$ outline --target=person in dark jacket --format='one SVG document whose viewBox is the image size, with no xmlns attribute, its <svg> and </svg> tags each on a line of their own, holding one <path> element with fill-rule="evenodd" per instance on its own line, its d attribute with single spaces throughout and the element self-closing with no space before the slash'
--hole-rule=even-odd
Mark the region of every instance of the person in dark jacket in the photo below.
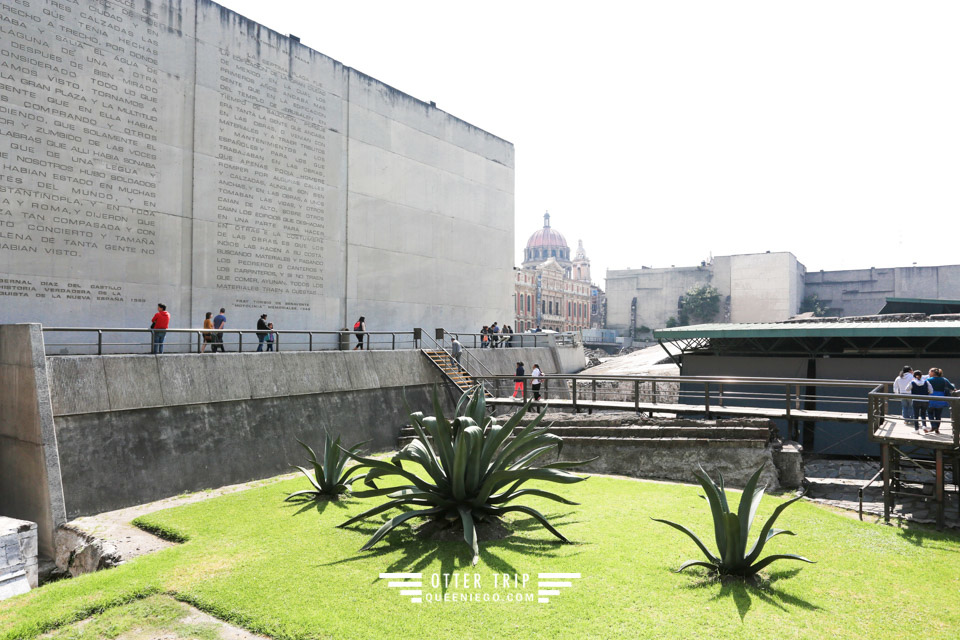
<svg viewBox="0 0 960 640">
<path fill-rule="evenodd" d="M 355 336 L 357 339 L 357 344 L 353 350 L 363 350 L 364 346 L 364 341 L 366 330 L 365 317 L 361 315 L 353 327 Z"/>
<path fill-rule="evenodd" d="M 918 369 L 913 372 L 913 378 L 910 384 L 910 392 L 913 397 L 913 409 L 915 417 L 913 424 L 916 432 L 920 432 L 921 424 L 926 432 L 927 427 L 927 400 L 919 398 L 931 395 L 933 390 L 929 382 L 923 378 L 922 372 Z"/>
<path fill-rule="evenodd" d="M 523 362 L 517 362 L 517 365 L 515 373 L 516 376 L 514 380 L 515 384 L 514 392 L 511 397 L 512 398 L 520 397 L 521 401 L 524 397 L 524 378 L 525 372 Z"/>
<path fill-rule="evenodd" d="M 264 342 L 268 334 L 268 324 L 266 320 L 268 314 L 262 314 L 257 323 L 257 329 L 258 345 L 257 352 L 263 352 Z"/>
<path fill-rule="evenodd" d="M 932 389 L 931 396 L 935 397 L 951 396 L 956 387 L 947 379 L 943 375 L 943 370 L 939 368 L 931 368 L 927 380 Z M 931 427 L 930 429 L 924 429 L 924 433 L 929 433 L 931 432 L 939 434 L 939 430 L 942 417 L 943 409 L 947 407 L 948 403 L 942 400 L 930 400 L 928 407 L 928 415 Z"/>
</svg>

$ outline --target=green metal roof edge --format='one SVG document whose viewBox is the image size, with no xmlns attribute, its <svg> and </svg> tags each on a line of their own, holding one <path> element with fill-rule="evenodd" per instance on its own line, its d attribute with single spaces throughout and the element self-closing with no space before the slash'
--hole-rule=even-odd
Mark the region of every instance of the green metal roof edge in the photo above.
<svg viewBox="0 0 960 640">
<path fill-rule="evenodd" d="M 867 337 L 952 336 L 960 336 L 960 321 L 933 321 L 929 322 L 881 322 L 841 323 L 835 322 L 783 324 L 776 323 L 754 324 L 706 324 L 655 330 L 654 337 L 660 340 L 693 339 L 700 338 L 734 338 L 820 337 L 863 336 Z"/>
<path fill-rule="evenodd" d="M 916 303 L 929 304 L 941 304 L 960 305 L 960 300 L 946 299 L 930 299 L 910 298 L 888 297 L 885 298 L 886 302 Z"/>
</svg>

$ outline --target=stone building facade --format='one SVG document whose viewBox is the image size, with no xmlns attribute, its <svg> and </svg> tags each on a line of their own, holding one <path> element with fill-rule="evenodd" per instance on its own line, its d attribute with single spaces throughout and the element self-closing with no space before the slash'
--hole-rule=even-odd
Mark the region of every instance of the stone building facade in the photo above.
<svg viewBox="0 0 960 640">
<path fill-rule="evenodd" d="M 550 226 L 550 213 L 544 213 L 544 227 L 531 235 L 524 250 L 522 266 L 515 271 L 515 316 L 514 329 L 519 332 L 538 328 L 559 331 L 574 331 L 589 328 L 602 311 L 600 303 L 602 291 L 590 281 L 590 263 L 586 255 L 581 241 L 572 260 L 570 249 L 563 235 Z"/>
<path fill-rule="evenodd" d="M 697 266 L 608 270 L 606 276 L 607 314 L 606 328 L 617 329 L 623 335 L 645 335 L 644 328 L 657 329 L 665 327 L 670 319 L 679 317 L 685 293 L 693 287 L 707 285 L 715 287 L 720 295 L 720 309 L 712 322 L 750 323 L 783 321 L 800 313 L 804 300 L 814 296 L 829 316 L 871 315 L 878 313 L 888 298 L 960 299 L 960 265 L 924 267 L 874 268 L 858 270 L 830 271 L 810 271 L 790 252 L 718 256 Z"/>
</svg>

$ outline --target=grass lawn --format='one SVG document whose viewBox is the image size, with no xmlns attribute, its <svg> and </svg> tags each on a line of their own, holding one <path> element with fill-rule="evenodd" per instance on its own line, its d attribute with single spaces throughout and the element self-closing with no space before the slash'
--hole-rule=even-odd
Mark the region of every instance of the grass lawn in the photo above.
<svg viewBox="0 0 960 640">
<path fill-rule="evenodd" d="M 708 509 L 696 487 L 592 476 L 587 482 L 558 488 L 582 506 L 568 506 L 533 498 L 524 502 L 545 512 L 573 544 L 561 544 L 531 519 L 514 513 L 515 536 L 481 544 L 480 564 L 470 567 L 471 553 L 464 542 L 427 542 L 414 537 L 405 524 L 369 552 L 356 551 L 387 516 L 346 531 L 334 526 L 382 499 L 357 500 L 306 507 L 282 502 L 287 492 L 306 487 L 306 480 L 298 478 L 151 514 L 146 519 L 152 528 L 182 535 L 188 542 L 107 571 L 53 583 L 0 604 L 0 639 L 25 639 L 105 610 L 104 616 L 130 616 L 116 606 L 138 600 L 152 606 L 154 594 L 167 594 L 235 624 L 275 638 L 551 638 L 674 637 L 678 638 L 881 637 L 956 638 L 960 627 L 960 536 L 921 528 L 900 529 L 859 522 L 803 501 L 788 508 L 776 524 L 799 535 L 777 537 L 768 544 L 765 553 L 797 553 L 819 562 L 815 565 L 784 561 L 769 566 L 762 587 L 710 580 L 700 568 L 676 575 L 670 571 L 699 553 L 689 538 L 649 519 L 652 515 L 685 523 L 710 541 L 712 537 Z M 380 572 L 423 572 L 424 601 L 417 605 L 378 578 Z M 539 572 L 582 574 L 545 605 L 536 601 L 536 579 Z M 472 593 L 502 596 L 500 602 L 427 602 L 427 597 Z M 460 574 L 457 587 L 430 588 L 431 574 Z M 501 575 L 530 576 L 527 588 L 503 588 Z M 779 501 L 768 495 L 761 506 L 756 530 Z M 470 590 L 460 586 L 463 573 L 470 573 Z M 506 602 L 508 596 L 533 597 L 533 601 Z M 108 631 L 98 635 L 61 637 L 112 637 Z"/>
</svg>

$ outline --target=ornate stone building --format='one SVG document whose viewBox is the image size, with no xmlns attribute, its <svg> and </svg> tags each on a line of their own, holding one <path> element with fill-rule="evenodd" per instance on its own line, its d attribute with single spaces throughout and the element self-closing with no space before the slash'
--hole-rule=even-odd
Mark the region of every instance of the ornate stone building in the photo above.
<svg viewBox="0 0 960 640">
<path fill-rule="evenodd" d="M 574 331 L 589 328 L 598 320 L 602 312 L 602 291 L 590 282 L 590 264 L 580 241 L 577 252 L 571 260 L 569 247 L 563 235 L 550 226 L 550 213 L 544 213 L 544 227 L 531 235 L 524 250 L 522 266 L 516 272 L 514 301 L 516 317 L 514 328 L 518 332 L 538 328 L 559 331 Z"/>
</svg>

